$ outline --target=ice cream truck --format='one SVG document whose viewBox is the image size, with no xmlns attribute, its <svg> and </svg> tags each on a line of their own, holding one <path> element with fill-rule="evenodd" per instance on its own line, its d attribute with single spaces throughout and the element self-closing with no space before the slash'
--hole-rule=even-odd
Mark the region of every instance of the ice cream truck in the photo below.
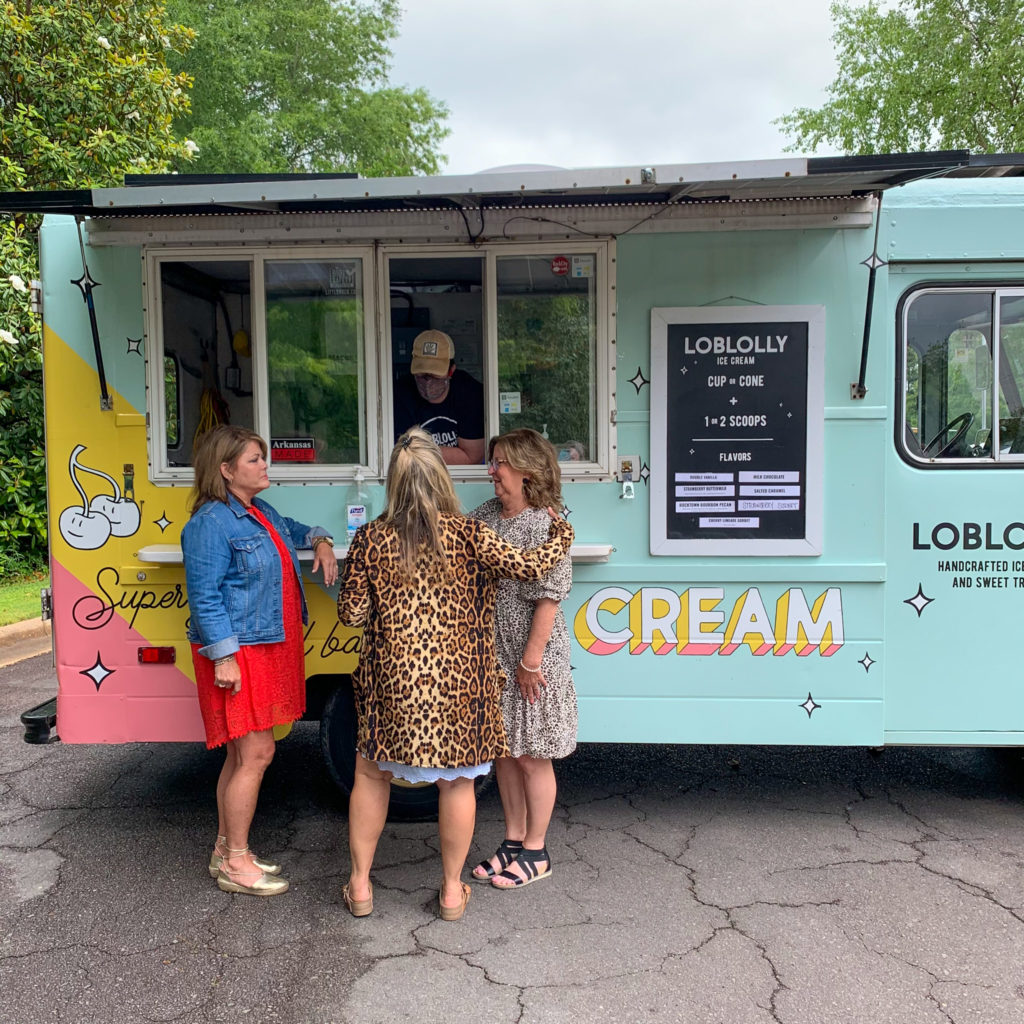
<svg viewBox="0 0 1024 1024">
<path fill-rule="evenodd" d="M 548 437 L 561 458 L 567 515 L 575 528 L 573 589 L 563 608 L 571 629 L 582 741 L 883 746 L 889 744 L 1022 745 L 1024 700 L 1009 645 L 1024 611 L 1024 157 L 940 153 L 574 170 L 513 168 L 466 176 L 369 179 L 341 176 L 131 178 L 120 188 L 2 195 L 0 208 L 44 215 L 40 232 L 56 729 L 64 743 L 201 740 L 202 734 L 186 628 L 188 609 L 180 549 L 196 434 L 225 419 L 258 430 L 271 447 L 271 503 L 285 515 L 328 526 L 344 559 L 349 505 L 383 508 L 383 475 L 394 439 L 393 398 L 417 334 L 432 327 L 452 337 L 458 366 L 482 383 L 486 436 L 529 425 Z M 338 624 L 333 591 L 306 568 L 308 705 L 333 776 L 346 787 L 354 760 L 352 675 L 361 635 Z M 493 494 L 484 464 L 451 467 L 467 511 Z M 432 795 L 405 788 L 392 801 L 399 813 L 416 813 Z M 52 708 L 30 718 L 40 739 Z"/>
</svg>

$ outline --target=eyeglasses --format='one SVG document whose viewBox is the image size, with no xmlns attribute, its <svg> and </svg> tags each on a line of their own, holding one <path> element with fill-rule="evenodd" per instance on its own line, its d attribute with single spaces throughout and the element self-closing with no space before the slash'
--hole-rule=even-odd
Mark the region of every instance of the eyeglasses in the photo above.
<svg viewBox="0 0 1024 1024">
<path fill-rule="evenodd" d="M 489 460 L 488 465 L 491 471 L 496 473 L 503 465 L 509 464 L 509 460 L 503 459 L 493 458 Z"/>
</svg>

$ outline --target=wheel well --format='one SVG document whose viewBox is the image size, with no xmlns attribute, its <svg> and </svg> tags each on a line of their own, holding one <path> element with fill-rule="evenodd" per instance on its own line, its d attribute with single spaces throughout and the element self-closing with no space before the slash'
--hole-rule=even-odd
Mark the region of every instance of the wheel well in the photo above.
<svg viewBox="0 0 1024 1024">
<path fill-rule="evenodd" d="M 303 716 L 303 720 L 312 721 L 318 721 L 322 718 L 325 705 L 331 694 L 341 685 L 351 686 L 351 676 L 347 674 L 327 673 L 308 677 L 306 683 L 306 710 Z"/>
</svg>

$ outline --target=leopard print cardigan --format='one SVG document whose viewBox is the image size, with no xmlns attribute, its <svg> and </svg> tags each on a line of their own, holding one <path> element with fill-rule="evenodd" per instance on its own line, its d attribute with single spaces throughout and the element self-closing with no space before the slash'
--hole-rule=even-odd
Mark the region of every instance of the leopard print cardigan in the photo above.
<svg viewBox="0 0 1024 1024">
<path fill-rule="evenodd" d="M 508 754 L 500 704 L 504 678 L 494 647 L 494 609 L 498 578 L 539 579 L 567 554 L 573 539 L 573 529 L 564 519 L 552 520 L 548 542 L 528 552 L 508 544 L 480 521 L 447 514 L 441 517 L 441 532 L 451 573 L 448 579 L 422 559 L 411 582 L 402 575 L 397 536 L 392 528 L 377 520 L 358 529 L 346 558 L 338 604 L 339 619 L 346 625 L 364 629 L 360 656 L 353 680 L 358 719 L 357 746 L 365 758 L 420 766 L 454 768 L 476 765 Z"/>
</svg>

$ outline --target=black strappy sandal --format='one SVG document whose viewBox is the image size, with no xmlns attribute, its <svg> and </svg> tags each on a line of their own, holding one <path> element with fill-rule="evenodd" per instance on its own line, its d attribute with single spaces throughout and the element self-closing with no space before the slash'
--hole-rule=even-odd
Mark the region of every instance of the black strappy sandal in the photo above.
<svg viewBox="0 0 1024 1024">
<path fill-rule="evenodd" d="M 479 863 L 471 873 L 472 880 L 478 882 L 489 882 L 498 872 L 507 868 L 514 862 L 523 850 L 523 841 L 503 839 L 494 856 L 498 859 L 500 867 L 497 871 L 492 867 L 489 860 L 485 860 Z M 481 870 L 487 873 L 481 875 L 476 874 Z"/>
<path fill-rule="evenodd" d="M 524 847 L 514 862 L 524 870 L 525 876 L 520 876 L 508 870 L 497 873 L 491 881 L 492 887 L 503 890 L 521 887 L 550 876 L 552 872 L 551 867 L 551 860 L 545 846 L 537 850 Z M 547 867 L 542 873 L 537 869 L 537 862 L 547 862 Z M 509 885 L 498 884 L 496 878 L 501 878 L 513 883 Z"/>
</svg>

